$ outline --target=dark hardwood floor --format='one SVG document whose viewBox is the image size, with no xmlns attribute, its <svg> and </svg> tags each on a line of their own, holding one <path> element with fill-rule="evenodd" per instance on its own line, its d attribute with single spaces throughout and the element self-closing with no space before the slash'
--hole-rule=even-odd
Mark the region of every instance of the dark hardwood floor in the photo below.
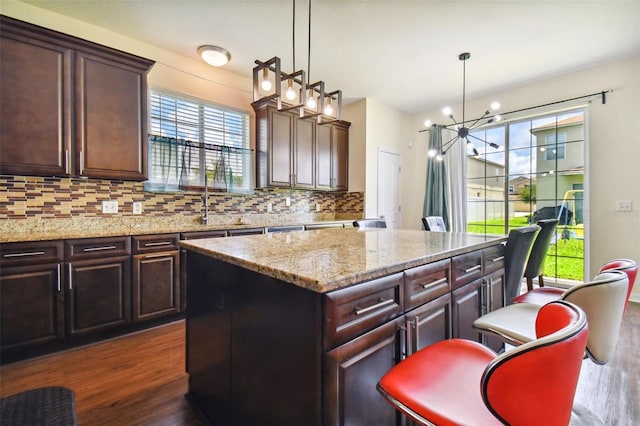
<svg viewBox="0 0 640 426">
<path fill-rule="evenodd" d="M 201 424 L 192 408 L 184 398 L 187 388 L 187 376 L 185 372 L 184 335 L 184 320 L 171 324 L 93 345 L 32 360 L 7 365 L 0 368 L 0 396 L 5 396 L 40 386 L 55 385 L 67 386 L 75 391 L 79 425 L 182 425 L 195 426 Z M 599 366 L 586 359 L 583 364 L 578 390 L 575 401 L 592 411 L 607 425 L 623 426 L 640 424 L 640 360 L 637 349 L 640 345 L 640 304 L 631 302 L 625 314 L 615 358 L 605 366 Z"/>
</svg>

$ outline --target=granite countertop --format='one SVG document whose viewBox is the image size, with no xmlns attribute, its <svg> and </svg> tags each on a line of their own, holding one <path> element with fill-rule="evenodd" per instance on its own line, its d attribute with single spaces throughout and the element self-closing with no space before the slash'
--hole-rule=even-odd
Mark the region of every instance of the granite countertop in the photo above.
<svg viewBox="0 0 640 426">
<path fill-rule="evenodd" d="M 427 232 L 419 230 L 373 229 L 362 230 L 350 228 L 290 232 L 219 239 L 207 239 L 180 241 L 182 247 L 319 293 L 323 293 L 456 255 L 494 245 L 506 240 L 505 236 L 488 237 L 461 233 L 439 232 Z"/>
<path fill-rule="evenodd" d="M 276 215 L 271 221 L 253 219 L 244 223 L 217 223 L 206 225 L 199 223 L 187 223 L 174 221 L 170 218 L 152 218 L 135 221 L 102 218 L 65 220 L 47 219 L 36 221 L 3 221 L 0 225 L 0 243 L 55 240 L 142 235 L 189 232 L 198 232 L 250 228 L 262 228 L 284 226 L 297 226 L 321 223 L 350 223 L 352 220 L 328 220 L 299 222 L 279 219 Z"/>
</svg>

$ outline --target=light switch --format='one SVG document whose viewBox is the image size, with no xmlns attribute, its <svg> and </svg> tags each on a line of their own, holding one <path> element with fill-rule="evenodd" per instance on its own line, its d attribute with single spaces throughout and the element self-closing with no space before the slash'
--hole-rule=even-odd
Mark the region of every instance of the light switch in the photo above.
<svg viewBox="0 0 640 426">
<path fill-rule="evenodd" d="M 273 203 L 268 203 L 267 206 L 267 210 L 268 212 L 272 212 L 273 210 Z"/>
<path fill-rule="evenodd" d="M 133 205 L 133 214 L 142 214 L 142 202 L 134 202 Z"/>
<path fill-rule="evenodd" d="M 291 201 L 290 197 L 286 197 L 285 200 L 285 206 L 289 207 L 291 205 Z"/>
<path fill-rule="evenodd" d="M 630 200 L 620 200 L 616 202 L 616 211 L 621 212 L 631 212 L 632 210 L 632 201 Z"/>
</svg>

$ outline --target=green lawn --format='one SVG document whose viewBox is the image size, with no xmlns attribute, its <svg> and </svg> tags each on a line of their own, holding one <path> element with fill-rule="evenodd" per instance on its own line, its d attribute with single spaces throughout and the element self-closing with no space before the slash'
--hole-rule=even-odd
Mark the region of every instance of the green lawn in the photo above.
<svg viewBox="0 0 640 426">
<path fill-rule="evenodd" d="M 545 276 L 581 281 L 583 280 L 584 260 L 584 240 L 574 238 L 564 239 L 560 238 L 556 243 L 551 245 L 545 263 Z M 467 224 L 467 232 L 485 234 L 504 234 L 504 220 L 493 220 L 485 222 L 471 222 Z M 515 228 L 528 225 L 526 217 L 511 218 L 509 222 L 511 228 Z M 561 232 L 560 225 L 557 232 Z"/>
</svg>

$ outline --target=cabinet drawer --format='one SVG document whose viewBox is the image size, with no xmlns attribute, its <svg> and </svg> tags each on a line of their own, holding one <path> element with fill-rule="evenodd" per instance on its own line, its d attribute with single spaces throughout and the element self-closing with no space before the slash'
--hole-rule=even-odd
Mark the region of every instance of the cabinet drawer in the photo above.
<svg viewBox="0 0 640 426">
<path fill-rule="evenodd" d="M 451 288 L 450 275 L 450 258 L 444 260 L 410 269 L 405 271 L 405 293 L 406 309 L 408 310 L 435 299 L 438 297 L 450 292 Z"/>
<path fill-rule="evenodd" d="M 131 246 L 130 237 L 126 237 L 111 237 L 83 239 L 65 240 L 65 256 L 67 260 L 73 260 L 90 259 L 115 256 L 131 255 Z"/>
<path fill-rule="evenodd" d="M 202 231 L 186 232 L 181 233 L 181 239 L 184 240 L 200 239 L 207 238 L 218 238 L 227 236 L 227 231 L 223 229 L 223 230 Z"/>
<path fill-rule="evenodd" d="M 404 278 L 401 272 L 326 294 L 325 303 L 326 314 L 325 321 L 326 337 L 325 348 L 331 348 L 343 343 L 399 315 L 404 311 L 403 306 Z"/>
<path fill-rule="evenodd" d="M 164 251 L 173 251 L 178 249 L 179 238 L 179 234 L 161 234 L 137 236 L 132 237 L 132 249 L 134 254 Z"/>
<path fill-rule="evenodd" d="M 62 261 L 64 257 L 63 244 L 59 239 L 52 241 L 23 242 L 11 243 L 4 243 L 0 245 L 0 264 L 2 267 L 26 265 L 31 264 L 56 263 Z"/>
<path fill-rule="evenodd" d="M 505 245 L 499 244 L 494 246 L 487 248 L 483 250 L 483 269 L 485 275 L 490 273 L 505 268 L 504 255 L 504 251 Z"/>
<path fill-rule="evenodd" d="M 482 251 L 478 250 L 473 252 L 453 257 L 452 260 L 451 272 L 452 276 L 452 289 L 456 289 L 465 284 L 470 282 L 475 279 L 479 278 L 483 275 L 482 266 Z"/>
</svg>

